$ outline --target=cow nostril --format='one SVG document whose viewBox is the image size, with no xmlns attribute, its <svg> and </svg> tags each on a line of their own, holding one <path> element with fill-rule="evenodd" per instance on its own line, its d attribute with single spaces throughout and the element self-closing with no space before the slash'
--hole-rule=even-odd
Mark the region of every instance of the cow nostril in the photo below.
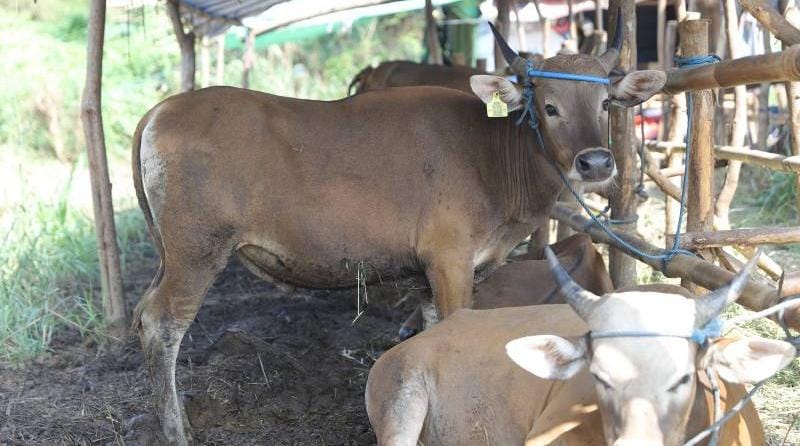
<svg viewBox="0 0 800 446">
<path fill-rule="evenodd" d="M 605 167 L 611 169 L 613 166 L 613 161 L 611 157 L 607 157 L 605 164 Z"/>
<path fill-rule="evenodd" d="M 591 163 L 581 157 L 580 156 L 577 160 L 577 166 L 579 171 L 587 172 L 587 171 L 591 170 Z"/>
</svg>

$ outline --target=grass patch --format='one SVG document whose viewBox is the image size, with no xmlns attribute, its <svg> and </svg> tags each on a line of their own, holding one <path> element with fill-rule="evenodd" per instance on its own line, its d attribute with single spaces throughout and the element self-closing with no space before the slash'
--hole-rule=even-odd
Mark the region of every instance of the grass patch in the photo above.
<svg viewBox="0 0 800 446">
<path fill-rule="evenodd" d="M 54 334 L 61 328 L 70 327 L 77 330 L 81 336 L 100 339 L 103 324 L 102 309 L 99 293 L 99 278 L 95 234 L 92 218 L 84 211 L 69 205 L 67 198 L 69 185 L 64 188 L 63 195 L 52 200 L 36 200 L 5 209 L 1 220 L 0 249 L 0 362 L 17 362 L 47 351 Z M 123 265 L 131 265 L 141 261 L 150 249 L 142 216 L 136 209 L 117 213 L 117 226 Z"/>
</svg>

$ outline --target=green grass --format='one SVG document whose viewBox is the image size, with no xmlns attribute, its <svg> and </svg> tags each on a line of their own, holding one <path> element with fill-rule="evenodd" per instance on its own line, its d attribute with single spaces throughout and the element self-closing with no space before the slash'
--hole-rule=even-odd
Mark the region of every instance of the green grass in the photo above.
<svg viewBox="0 0 800 446">
<path fill-rule="evenodd" d="M 76 330 L 83 336 L 100 340 L 103 326 L 102 308 L 99 297 L 98 266 L 95 235 L 92 219 L 85 212 L 69 204 L 66 198 L 69 188 L 68 184 L 63 195 L 50 201 L 33 201 L 5 210 L 0 241 L 2 248 L 0 252 L 0 362 L 17 362 L 47 351 L 54 334 L 66 326 Z M 138 263 L 150 248 L 141 214 L 137 209 L 118 213 L 116 221 L 124 266 Z"/>
</svg>

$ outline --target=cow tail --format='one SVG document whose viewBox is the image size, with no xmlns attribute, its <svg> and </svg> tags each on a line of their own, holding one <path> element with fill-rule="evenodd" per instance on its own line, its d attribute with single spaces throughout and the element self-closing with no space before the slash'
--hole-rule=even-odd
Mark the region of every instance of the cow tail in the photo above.
<svg viewBox="0 0 800 446">
<path fill-rule="evenodd" d="M 140 327 L 140 318 L 143 307 L 151 290 L 159 284 L 163 276 L 165 266 L 164 261 L 165 249 L 159 229 L 155 224 L 151 208 L 144 189 L 141 165 L 141 150 L 142 134 L 146 125 L 150 121 L 153 110 L 150 110 L 140 121 L 133 136 L 132 147 L 132 163 L 133 179 L 137 200 L 140 208 L 143 214 L 150 234 L 160 259 L 158 270 L 152 282 L 134 311 L 132 322 L 132 328 L 137 329 Z"/>
<path fill-rule="evenodd" d="M 374 68 L 370 66 L 367 66 L 358 73 L 353 79 L 349 85 L 347 91 L 348 97 L 362 92 L 367 78 L 372 72 Z"/>
</svg>

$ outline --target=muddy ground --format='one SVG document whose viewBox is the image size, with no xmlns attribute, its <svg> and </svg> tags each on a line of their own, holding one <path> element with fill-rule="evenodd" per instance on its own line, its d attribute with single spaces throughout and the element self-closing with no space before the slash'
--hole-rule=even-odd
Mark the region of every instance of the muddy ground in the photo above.
<svg viewBox="0 0 800 446">
<path fill-rule="evenodd" d="M 400 323 L 427 292 L 412 281 L 386 283 L 368 288 L 369 304 L 357 320 L 356 290 L 283 290 L 254 278 L 235 260 L 214 285 L 183 342 L 178 362 L 177 377 L 196 440 L 205 445 L 367 445 L 376 442 L 364 409 L 363 392 L 369 368 L 379 355 L 397 343 L 396 333 Z M 0 445 L 101 444 L 149 445 L 158 443 L 158 428 L 151 414 L 150 389 L 138 341 L 132 340 L 121 355 L 99 355 L 95 344 L 72 331 L 57 334 L 51 353 L 22 368 L 0 368 Z M 131 309 L 151 279 L 152 270 L 134 274 L 126 285 L 126 298 Z"/>
</svg>

